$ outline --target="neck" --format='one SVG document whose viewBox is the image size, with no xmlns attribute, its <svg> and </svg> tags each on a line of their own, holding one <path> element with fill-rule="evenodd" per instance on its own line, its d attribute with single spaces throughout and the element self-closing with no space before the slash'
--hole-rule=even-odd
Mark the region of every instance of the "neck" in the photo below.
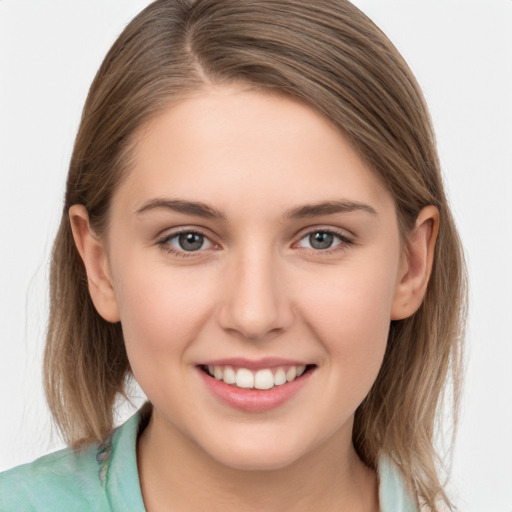
<svg viewBox="0 0 512 512">
<path fill-rule="evenodd" d="M 155 420 L 153 415 L 148 425 L 139 438 L 137 449 L 137 455 L 142 493 L 147 512 L 157 512 L 161 510 L 192 511 L 204 510 L 206 503 L 208 509 L 228 512 L 271 511 L 310 512 L 314 510 L 330 511 L 373 512 L 378 510 L 377 478 L 375 472 L 364 465 L 356 454 L 349 435 L 337 436 L 307 455 L 283 468 L 268 470 L 242 470 L 228 467 L 216 461 L 176 429 Z"/>
</svg>

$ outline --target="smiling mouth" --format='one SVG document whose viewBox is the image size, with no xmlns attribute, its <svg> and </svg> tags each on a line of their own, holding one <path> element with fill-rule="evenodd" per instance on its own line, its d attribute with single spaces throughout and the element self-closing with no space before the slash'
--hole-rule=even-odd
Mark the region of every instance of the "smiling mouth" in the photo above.
<svg viewBox="0 0 512 512">
<path fill-rule="evenodd" d="M 314 369 L 317 365 L 289 365 L 272 368 L 265 368 L 255 371 L 242 367 L 236 368 L 232 366 L 225 365 L 201 365 L 200 369 L 209 376 L 219 381 L 237 388 L 246 389 L 267 390 L 287 384 L 298 379 L 308 372 Z"/>
</svg>

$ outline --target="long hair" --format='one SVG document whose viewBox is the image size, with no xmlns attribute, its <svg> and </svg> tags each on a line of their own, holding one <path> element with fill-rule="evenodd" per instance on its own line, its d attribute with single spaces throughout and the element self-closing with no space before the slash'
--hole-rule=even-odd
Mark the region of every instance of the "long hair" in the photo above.
<svg viewBox="0 0 512 512">
<path fill-rule="evenodd" d="M 409 318 L 391 323 L 387 348 L 380 373 L 367 397 L 356 411 L 352 443 L 365 464 L 375 469 L 379 456 L 386 455 L 396 463 L 413 491 L 435 511 L 437 502 L 449 503 L 440 481 L 434 439 L 440 406 L 449 382 L 455 419 L 457 412 L 461 370 L 461 354 L 465 309 L 465 269 L 461 246 L 443 188 L 433 129 L 422 93 L 410 69 L 391 42 L 364 14 L 346 0 L 157 0 L 141 12 L 125 29 L 108 53 L 90 88 L 71 160 L 61 223 L 54 245 L 50 282 L 50 316 L 44 365 L 46 394 L 51 411 L 67 442 L 76 447 L 102 438 L 112 429 L 115 397 L 124 394 L 130 371 L 120 324 L 109 324 L 96 312 L 88 292 L 85 270 L 73 241 L 67 210 L 74 204 L 83 204 L 89 212 L 91 227 L 101 235 L 107 229 L 111 198 L 130 168 L 136 130 L 183 94 L 211 83 L 242 82 L 300 99 L 324 115 L 344 134 L 394 198 L 401 235 L 406 236 L 424 205 L 436 205 L 441 217 L 432 273 L 424 301 L 417 312 Z"/>
</svg>

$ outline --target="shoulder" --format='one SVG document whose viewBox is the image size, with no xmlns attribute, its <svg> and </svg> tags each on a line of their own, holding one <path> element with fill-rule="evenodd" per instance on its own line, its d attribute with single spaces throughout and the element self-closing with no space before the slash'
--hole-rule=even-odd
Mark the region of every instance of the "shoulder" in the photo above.
<svg viewBox="0 0 512 512">
<path fill-rule="evenodd" d="M 0 512 L 30 511 L 35 512 L 95 512 L 122 511 L 141 512 L 145 510 L 140 489 L 136 457 L 136 443 L 139 432 L 147 423 L 151 408 L 145 406 L 125 423 L 113 432 L 101 443 L 94 443 L 82 450 L 67 448 L 45 456 L 29 464 L 23 465 L 0 474 Z"/>
<path fill-rule="evenodd" d="M 99 444 L 92 444 L 84 450 L 73 450 L 69 448 L 44 456 L 31 463 L 20 466 L 0 474 L 0 510 L 4 511 L 27 510 L 47 511 L 68 510 L 81 511 L 108 510 L 105 494 L 99 475 L 101 467 L 97 460 Z"/>
</svg>

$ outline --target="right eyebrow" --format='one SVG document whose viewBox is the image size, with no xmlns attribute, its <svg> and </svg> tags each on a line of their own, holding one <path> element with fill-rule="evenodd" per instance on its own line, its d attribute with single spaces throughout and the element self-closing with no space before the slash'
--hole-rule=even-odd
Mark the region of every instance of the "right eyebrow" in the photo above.
<svg viewBox="0 0 512 512">
<path fill-rule="evenodd" d="M 164 209 L 179 213 L 207 218 L 220 219 L 224 221 L 225 217 L 223 213 L 202 202 L 198 202 L 178 199 L 173 199 L 155 198 L 145 202 L 135 213 L 138 215 L 151 211 Z"/>
</svg>

